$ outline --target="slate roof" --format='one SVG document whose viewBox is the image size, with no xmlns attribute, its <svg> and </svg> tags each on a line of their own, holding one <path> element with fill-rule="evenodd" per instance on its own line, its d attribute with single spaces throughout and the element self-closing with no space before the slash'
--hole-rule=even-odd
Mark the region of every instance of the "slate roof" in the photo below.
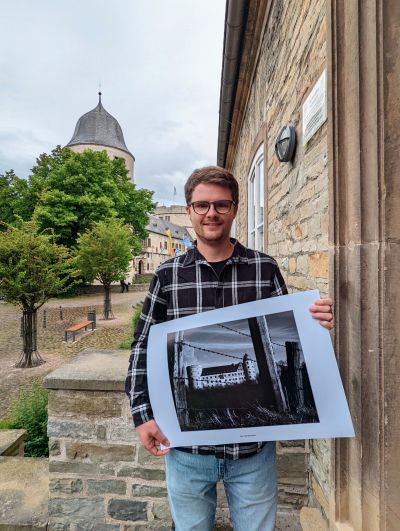
<svg viewBox="0 0 400 531">
<path fill-rule="evenodd" d="M 91 144 L 117 148 L 126 152 L 134 158 L 126 146 L 122 130 L 117 120 L 110 114 L 106 111 L 101 102 L 101 93 L 99 93 L 99 103 L 95 108 L 81 116 L 77 122 L 73 136 L 67 146 L 86 144 Z"/>
<path fill-rule="evenodd" d="M 217 366 L 205 367 L 202 369 L 201 376 L 205 376 L 217 374 L 221 374 L 235 372 L 238 370 L 241 363 L 237 363 L 239 364 L 233 364 L 222 366 Z"/>
<path fill-rule="evenodd" d="M 147 231 L 167 236 L 166 232 L 167 228 L 171 230 L 171 237 L 182 240 L 187 239 L 192 240 L 190 235 L 186 228 L 175 224 L 165 220 L 159 218 L 153 215 L 150 215 L 150 219 L 147 227 Z"/>
</svg>

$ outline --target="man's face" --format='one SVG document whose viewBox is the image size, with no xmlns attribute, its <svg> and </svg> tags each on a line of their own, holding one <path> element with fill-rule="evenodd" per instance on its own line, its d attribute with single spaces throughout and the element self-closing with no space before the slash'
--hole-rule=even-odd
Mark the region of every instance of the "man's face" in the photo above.
<svg viewBox="0 0 400 531">
<path fill-rule="evenodd" d="M 186 207 L 186 211 L 192 223 L 193 228 L 199 240 L 205 243 L 223 242 L 229 239 L 230 229 L 237 212 L 237 206 L 233 204 L 229 213 L 223 214 L 216 212 L 214 205 L 210 205 L 210 208 L 206 214 L 201 215 L 196 213 L 192 207 Z M 232 200 L 232 194 L 229 189 L 218 185 L 208 183 L 197 185 L 192 194 L 191 202 L 200 201 L 204 201 L 213 202 L 223 200 Z"/>
</svg>

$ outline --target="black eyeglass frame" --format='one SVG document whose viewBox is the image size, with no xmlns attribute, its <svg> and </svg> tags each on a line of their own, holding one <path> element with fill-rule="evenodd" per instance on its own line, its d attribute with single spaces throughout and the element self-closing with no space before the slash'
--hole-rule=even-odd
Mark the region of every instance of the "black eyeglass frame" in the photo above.
<svg viewBox="0 0 400 531">
<path fill-rule="evenodd" d="M 214 206 L 214 210 L 219 214 L 227 214 L 231 212 L 232 208 L 232 206 L 236 206 L 236 202 L 232 200 L 220 200 L 218 201 L 213 202 L 207 201 L 195 201 L 193 202 L 188 204 L 188 206 L 193 208 L 194 212 L 199 215 L 204 215 L 208 213 L 212 204 Z M 216 203 L 220 203 L 221 202 L 229 202 L 230 204 L 229 210 L 225 212 L 219 212 L 218 208 L 216 207 Z M 195 206 L 196 203 L 207 203 L 208 207 L 206 211 L 201 213 L 197 212 Z"/>
</svg>

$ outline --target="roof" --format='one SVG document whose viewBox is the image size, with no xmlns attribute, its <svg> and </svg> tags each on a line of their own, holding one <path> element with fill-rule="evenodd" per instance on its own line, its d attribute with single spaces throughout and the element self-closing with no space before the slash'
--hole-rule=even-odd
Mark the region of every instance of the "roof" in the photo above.
<svg viewBox="0 0 400 531">
<path fill-rule="evenodd" d="M 126 146 L 122 130 L 117 120 L 110 114 L 106 111 L 101 102 L 101 93 L 99 93 L 99 102 L 96 107 L 79 118 L 72 138 L 67 145 L 68 146 L 87 144 L 98 145 L 117 148 L 126 152 L 134 158 Z"/>
<path fill-rule="evenodd" d="M 171 229 L 171 237 L 182 240 L 185 239 L 192 240 L 190 235 L 186 228 L 175 224 L 165 220 L 159 218 L 153 215 L 150 216 L 149 222 L 146 228 L 150 232 L 160 234 L 166 237 L 166 230 Z"/>
<path fill-rule="evenodd" d="M 236 363 L 238 364 L 233 364 L 222 366 L 218 366 L 204 367 L 202 370 L 201 376 L 204 376 L 220 374 L 236 372 L 242 364 L 240 363 Z"/>
</svg>

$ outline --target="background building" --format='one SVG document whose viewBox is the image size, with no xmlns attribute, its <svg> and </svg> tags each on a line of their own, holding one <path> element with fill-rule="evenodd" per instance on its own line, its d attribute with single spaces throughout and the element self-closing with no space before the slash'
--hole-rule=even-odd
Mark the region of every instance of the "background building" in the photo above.
<svg viewBox="0 0 400 531">
<path fill-rule="evenodd" d="M 185 252 L 190 245 L 191 237 L 186 228 L 177 225 L 169 221 L 163 220 L 151 214 L 147 229 L 149 234 L 147 239 L 143 243 L 143 254 L 134 258 L 132 275 L 137 275 L 150 273 L 154 273 L 158 266 L 167 259 Z M 170 230 L 170 237 L 166 231 Z"/>
<path fill-rule="evenodd" d="M 166 221 L 171 222 L 186 229 L 193 239 L 195 238 L 195 234 L 193 229 L 189 218 L 186 212 L 186 205 L 174 205 L 168 206 L 160 205 L 155 210 L 154 215 L 159 218 Z"/>
<path fill-rule="evenodd" d="M 227 0 L 218 146 L 218 163 L 232 171 L 239 180 L 241 201 L 235 230 L 239 240 L 272 255 L 278 260 L 290 291 L 318 288 L 322 295 L 331 295 L 335 302 L 335 349 L 356 432 L 355 439 L 307 441 L 296 449 L 291 443 L 292 488 L 301 486 L 300 476 L 294 477 L 294 470 L 300 471 L 305 449 L 307 457 L 303 473 L 307 496 L 298 495 L 298 501 L 286 496 L 287 503 L 313 505 L 316 515 L 328 529 L 375 531 L 400 529 L 399 506 L 400 422 L 396 407 L 400 399 L 400 359 L 397 353 L 400 337 L 399 265 L 400 261 L 400 196 L 398 192 L 400 177 L 400 67 L 399 48 L 400 2 L 396 0 L 366 0 L 362 2 L 331 0 L 286 1 L 282 0 Z M 291 162 L 279 162 L 275 152 L 275 143 L 281 128 L 287 125 L 294 126 L 297 138 L 296 152 Z M 279 491 L 283 500 L 285 468 L 281 467 Z M 281 461 L 287 450 L 278 444 Z"/>
<path fill-rule="evenodd" d="M 135 158 L 126 146 L 123 134 L 121 127 L 116 119 L 104 109 L 101 100 L 101 92 L 99 92 L 99 101 L 96 107 L 79 118 L 73 136 L 67 145 L 70 149 L 76 152 L 82 152 L 86 149 L 90 149 L 96 151 L 101 151 L 105 150 L 110 158 L 122 158 L 125 162 L 128 173 L 128 177 L 133 181 Z"/>
</svg>

